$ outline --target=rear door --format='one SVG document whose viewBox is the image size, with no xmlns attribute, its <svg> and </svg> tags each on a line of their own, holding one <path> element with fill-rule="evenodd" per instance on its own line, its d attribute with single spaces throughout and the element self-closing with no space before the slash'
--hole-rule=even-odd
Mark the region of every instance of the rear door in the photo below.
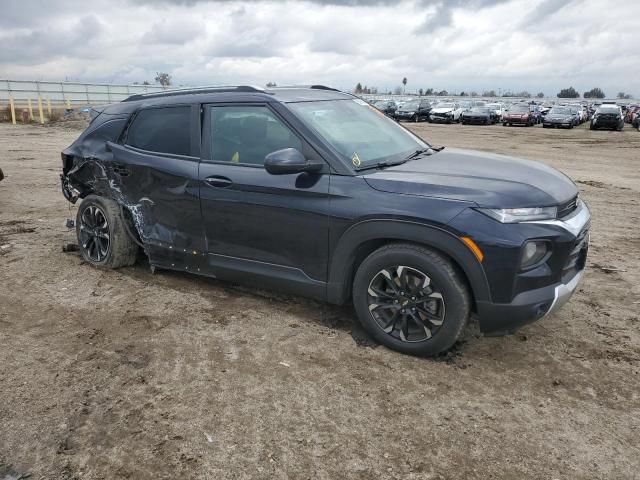
<svg viewBox="0 0 640 480">
<path fill-rule="evenodd" d="M 206 235 L 209 267 L 214 275 L 232 280 L 257 283 L 311 296 L 324 297 L 328 254 L 329 165 L 322 172 L 279 175 L 268 174 L 263 165 L 265 156 L 274 151 L 286 148 L 296 148 L 309 159 L 322 160 L 276 110 L 267 104 L 218 104 L 206 106 L 204 113 L 203 146 L 203 158 L 200 168 L 200 199 Z"/>
<path fill-rule="evenodd" d="M 188 270 L 190 266 L 197 268 L 198 256 L 202 257 L 205 247 L 198 194 L 198 171 L 200 151 L 199 120 L 199 106 L 183 105 L 173 105 L 141 109 L 136 112 L 125 134 L 122 144 L 109 144 L 113 154 L 112 192 L 131 212 L 138 231 L 149 252 L 151 264 Z"/>
</svg>

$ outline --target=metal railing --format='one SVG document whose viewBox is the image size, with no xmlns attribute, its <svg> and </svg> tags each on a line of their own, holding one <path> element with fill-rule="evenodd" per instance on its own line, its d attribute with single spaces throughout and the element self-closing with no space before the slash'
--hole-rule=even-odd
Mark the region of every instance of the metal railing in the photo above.
<svg viewBox="0 0 640 480">
<path fill-rule="evenodd" d="M 18 117 L 24 118 L 28 117 L 28 121 L 38 121 L 43 124 L 46 118 L 51 118 L 54 109 L 71 109 L 86 106 L 102 105 L 121 101 L 131 95 L 161 91 L 166 88 L 158 85 L 82 83 L 74 82 L 30 81 L 0 79 L 0 106 L 6 105 L 11 115 L 10 120 L 15 124 Z"/>
</svg>

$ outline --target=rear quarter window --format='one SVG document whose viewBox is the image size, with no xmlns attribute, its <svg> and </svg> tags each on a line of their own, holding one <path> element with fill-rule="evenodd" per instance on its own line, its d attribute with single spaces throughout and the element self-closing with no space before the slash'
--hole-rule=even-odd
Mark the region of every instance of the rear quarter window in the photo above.
<svg viewBox="0 0 640 480">
<path fill-rule="evenodd" d="M 177 107 L 149 108 L 137 113 L 130 126 L 127 135 L 127 145 L 144 150 L 154 152 L 187 156 L 192 156 L 191 145 L 191 108 L 187 106 L 179 106 Z"/>
</svg>

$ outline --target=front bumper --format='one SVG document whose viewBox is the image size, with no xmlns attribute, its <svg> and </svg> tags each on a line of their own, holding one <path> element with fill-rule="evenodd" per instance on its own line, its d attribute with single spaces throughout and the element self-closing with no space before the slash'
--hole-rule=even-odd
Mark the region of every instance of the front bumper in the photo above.
<svg viewBox="0 0 640 480">
<path fill-rule="evenodd" d="M 524 125 L 529 123 L 530 119 L 529 118 L 515 117 L 509 118 L 511 117 L 503 117 L 503 122 L 514 124 L 519 124 Z"/>
<path fill-rule="evenodd" d="M 525 325 L 536 321 L 559 310 L 563 305 L 567 303 L 577 288 L 584 275 L 584 269 L 574 274 L 566 283 L 561 283 L 522 293 L 516 296 L 512 302 L 507 304 L 499 304 L 488 302 L 478 302 L 477 307 L 480 320 L 480 328 L 483 333 L 491 335 L 499 335 L 510 334 Z"/>
<path fill-rule="evenodd" d="M 417 114 L 414 112 L 396 112 L 396 118 L 399 120 L 406 120 L 414 118 Z"/>
<path fill-rule="evenodd" d="M 543 126 L 550 127 L 569 127 L 574 123 L 570 120 L 549 120 L 545 119 L 544 121 L 543 119 Z"/>
<path fill-rule="evenodd" d="M 488 117 L 478 117 L 462 116 L 462 121 L 469 124 L 485 124 L 490 122 L 490 118 Z"/>
<path fill-rule="evenodd" d="M 522 326 L 540 319 L 556 312 L 569 301 L 583 277 L 590 240 L 589 232 L 591 215 L 586 204 L 582 203 L 577 209 L 563 220 L 554 220 L 527 222 L 520 224 L 540 228 L 548 228 L 563 231 L 565 235 L 572 239 L 562 258 L 561 263 L 555 263 L 553 268 L 546 265 L 540 268 L 547 269 L 556 278 L 555 283 L 547 284 L 542 283 L 535 287 L 521 290 L 509 301 L 504 303 L 493 301 L 476 301 L 481 331 L 487 334 L 496 335 L 512 333 Z M 535 269 L 530 272 L 535 275 Z"/>
<path fill-rule="evenodd" d="M 454 119 L 453 115 L 445 115 L 447 116 L 440 114 L 431 114 L 429 117 L 430 121 L 434 122 L 447 123 L 454 121 Z"/>
</svg>

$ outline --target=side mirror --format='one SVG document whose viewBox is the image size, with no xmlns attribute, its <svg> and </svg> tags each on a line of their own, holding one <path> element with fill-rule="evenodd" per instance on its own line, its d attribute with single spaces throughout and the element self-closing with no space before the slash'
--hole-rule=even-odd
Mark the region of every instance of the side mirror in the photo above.
<svg viewBox="0 0 640 480">
<path fill-rule="evenodd" d="M 270 153 L 265 158 L 264 166 L 267 172 L 274 175 L 291 174 L 306 172 L 319 172 L 323 167 L 325 163 L 308 161 L 297 149 L 291 148 L 287 148 Z"/>
</svg>

